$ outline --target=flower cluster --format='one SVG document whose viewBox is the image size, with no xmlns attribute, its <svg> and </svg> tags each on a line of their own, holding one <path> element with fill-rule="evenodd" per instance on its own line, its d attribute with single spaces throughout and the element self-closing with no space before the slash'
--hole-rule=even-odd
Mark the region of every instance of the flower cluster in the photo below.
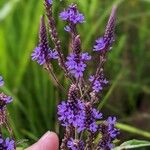
<svg viewBox="0 0 150 150">
<path fill-rule="evenodd" d="M 77 10 L 77 6 L 74 4 L 73 4 L 69 6 L 69 8 L 64 11 L 60 13 L 60 18 L 65 21 L 68 21 L 74 24 L 83 23 L 84 21 L 84 15 Z"/>
<path fill-rule="evenodd" d="M 46 26 L 44 21 L 44 17 L 41 17 L 40 29 L 39 36 L 39 44 L 34 50 L 31 56 L 33 58 L 31 59 L 36 61 L 41 65 L 42 65 L 49 62 L 52 59 L 56 59 L 58 58 L 57 54 L 58 55 L 57 51 L 51 50 L 51 49 L 48 44 L 48 40 L 47 35 Z"/>
<path fill-rule="evenodd" d="M 70 139 L 67 143 L 68 148 L 70 148 L 72 150 L 84 150 L 84 146 L 85 146 L 83 141 L 79 140 L 76 140 L 72 138 L 70 138 Z"/>
<path fill-rule="evenodd" d="M 66 65 L 68 69 L 69 72 L 73 75 L 74 75 L 74 77 L 78 78 L 83 76 L 83 73 L 86 67 L 85 61 L 90 60 L 91 58 L 91 56 L 86 52 L 87 53 L 83 53 L 79 56 L 79 58 L 77 54 L 71 53 L 67 58 Z"/>
<path fill-rule="evenodd" d="M 102 138 L 99 142 L 99 147 L 102 149 L 111 149 L 115 146 L 112 144 L 112 141 L 116 138 L 119 133 L 119 130 L 115 128 L 116 121 L 116 117 L 108 117 L 108 118 L 102 125 L 101 123 L 100 129 L 102 136 Z"/>
<path fill-rule="evenodd" d="M 94 84 L 92 84 L 93 86 L 92 87 L 93 91 L 97 93 L 101 91 L 102 90 L 104 86 L 108 84 L 108 81 L 105 79 L 100 79 L 102 78 L 95 79 L 94 75 L 91 75 L 89 79 L 90 82 Z"/>
<path fill-rule="evenodd" d="M 58 106 L 58 112 L 59 118 L 58 118 L 62 123 L 63 126 L 72 126 L 77 129 L 78 133 L 82 132 L 80 131 L 88 130 L 92 132 L 96 132 L 98 128 L 96 121 L 102 118 L 102 114 L 97 110 L 94 108 L 92 108 L 88 105 L 90 104 L 86 104 L 80 100 L 78 100 L 73 102 L 67 101 L 69 102 L 63 102 L 59 105 Z"/>
<path fill-rule="evenodd" d="M 76 4 L 72 4 L 65 10 L 60 13 L 60 18 L 69 24 L 64 29 L 69 32 L 71 37 L 71 51 L 65 59 L 64 55 L 62 52 L 61 43 L 58 37 L 56 26 L 52 11 L 52 1 L 45 0 L 46 15 L 48 19 L 48 23 L 52 40 L 55 46 L 55 51 L 51 51 L 48 44 L 46 27 L 43 16 L 41 20 L 39 39 L 40 38 L 39 46 L 35 50 L 32 55 L 32 59 L 37 61 L 41 65 L 46 63 L 47 67 L 50 63 L 50 69 L 54 66 L 50 61 L 52 59 L 58 58 L 58 64 L 63 70 L 67 79 L 69 79 L 70 84 L 68 92 L 67 100 L 61 102 L 58 106 L 58 119 L 62 125 L 65 129 L 64 137 L 60 146 L 61 150 L 101 150 L 111 150 L 113 146 L 113 142 L 117 137 L 119 133 L 119 130 L 115 128 L 116 118 L 114 117 L 109 117 L 105 121 L 104 115 L 101 111 L 96 108 L 98 101 L 100 93 L 103 89 L 108 83 L 104 75 L 104 65 L 107 59 L 107 55 L 108 51 L 111 47 L 114 41 L 115 21 L 116 9 L 114 6 L 110 16 L 103 36 L 97 39 L 94 46 L 93 51 L 98 51 L 99 60 L 93 60 L 93 57 L 86 52 L 82 52 L 82 47 L 81 42 L 80 35 L 77 30 L 77 24 L 82 24 L 85 20 L 83 14 L 79 12 Z M 86 70 L 87 66 L 86 62 L 91 60 L 97 63 L 96 71 L 90 77 L 88 81 L 84 75 L 84 71 Z M 58 85 L 61 85 L 54 72 L 53 73 L 51 69 L 49 73 L 56 78 L 54 78 Z M 97 137 L 100 137 L 98 141 L 94 142 Z"/>
<path fill-rule="evenodd" d="M 13 139 L 7 138 L 6 139 L 2 137 L 2 134 L 0 134 L 0 149 L 3 150 L 15 150 L 15 141 Z"/>
</svg>

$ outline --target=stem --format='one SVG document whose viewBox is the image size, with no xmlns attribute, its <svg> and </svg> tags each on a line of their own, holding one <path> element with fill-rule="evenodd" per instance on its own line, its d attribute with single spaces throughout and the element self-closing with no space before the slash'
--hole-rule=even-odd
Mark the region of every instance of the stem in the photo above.
<svg viewBox="0 0 150 150">
<path fill-rule="evenodd" d="M 52 5 L 47 2 L 47 0 L 45 0 L 45 4 L 46 14 L 47 16 L 50 29 L 49 32 L 50 30 L 51 37 L 53 42 L 55 46 L 55 49 L 58 53 L 58 58 L 59 56 L 58 60 L 60 67 L 64 70 L 65 74 L 66 77 L 70 78 L 70 76 L 68 72 L 67 68 L 65 64 L 65 61 L 64 56 L 62 52 L 61 43 L 59 38 L 58 35 L 56 27 L 56 25 L 55 21 L 53 17 L 52 9 Z"/>
<path fill-rule="evenodd" d="M 65 92 L 66 90 L 59 81 L 56 76 L 52 69 L 52 66 L 50 64 L 46 64 L 47 72 L 48 70 L 49 75 L 51 75 L 59 88 Z"/>
<path fill-rule="evenodd" d="M 78 139 L 78 133 L 76 128 L 75 131 L 75 139 Z"/>
<path fill-rule="evenodd" d="M 100 56 L 100 57 L 99 61 L 100 59 L 98 67 L 96 71 L 94 80 L 93 80 L 87 90 L 84 92 L 82 97 L 81 98 L 83 98 L 83 96 L 84 96 L 91 90 L 94 83 L 99 77 L 102 72 L 103 74 L 104 63 L 105 65 L 106 59 L 106 54 L 102 54 L 102 56 Z"/>
</svg>

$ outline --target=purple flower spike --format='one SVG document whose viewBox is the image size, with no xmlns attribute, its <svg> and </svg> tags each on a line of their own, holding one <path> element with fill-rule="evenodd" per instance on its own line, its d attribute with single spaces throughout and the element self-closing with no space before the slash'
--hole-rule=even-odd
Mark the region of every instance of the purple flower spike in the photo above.
<svg viewBox="0 0 150 150">
<path fill-rule="evenodd" d="M 116 7 L 114 6 L 113 8 L 107 24 L 105 31 L 104 36 L 99 38 L 96 40 L 96 44 L 94 46 L 93 51 L 105 51 L 110 50 L 113 43 L 115 39 L 115 35 L 114 34 L 115 30 L 116 14 Z"/>
<path fill-rule="evenodd" d="M 4 85 L 4 82 L 2 76 L 0 76 L 0 87 Z"/>
<path fill-rule="evenodd" d="M 33 58 L 31 59 L 38 62 L 38 64 L 43 65 L 46 63 L 48 63 L 51 59 L 55 59 L 59 58 L 56 56 L 58 55 L 57 51 L 54 51 L 50 49 L 48 45 L 48 41 L 46 27 L 44 20 L 44 17 L 41 17 L 40 29 L 39 36 L 39 43 L 38 47 L 35 48 L 31 56 Z"/>
<path fill-rule="evenodd" d="M 51 74 L 59 87 L 61 87 L 67 95 L 67 100 L 60 103 L 57 107 L 57 111 L 58 119 L 60 123 L 65 129 L 64 136 L 61 143 L 60 148 L 62 150 L 83 150 L 85 149 L 90 150 L 94 149 L 99 150 L 111 150 L 114 146 L 114 141 L 119 133 L 119 130 L 115 128 L 116 118 L 114 117 L 103 118 L 103 114 L 99 111 L 97 105 L 103 89 L 109 82 L 105 79 L 104 68 L 107 58 L 106 54 L 110 49 L 114 41 L 115 37 L 115 27 L 116 13 L 116 9 L 114 6 L 113 8 L 104 32 L 103 36 L 98 38 L 95 42 L 93 49 L 93 51 L 97 51 L 101 53 L 98 54 L 99 58 L 98 60 L 96 56 L 94 61 L 97 65 L 93 74 L 94 75 L 87 74 L 91 71 L 87 70 L 86 72 L 86 76 L 83 75 L 87 67 L 87 62 L 91 60 L 92 57 L 86 52 L 82 52 L 84 46 L 82 46 L 82 40 L 77 28 L 77 24 L 85 23 L 85 19 L 83 14 L 79 12 L 76 4 L 71 4 L 68 8 L 61 12 L 59 16 L 62 20 L 67 22 L 67 24 L 64 28 L 65 32 L 69 32 L 70 38 L 68 54 L 67 58 L 65 59 L 62 48 L 61 40 L 59 38 L 58 34 L 55 20 L 53 16 L 52 0 L 44 0 L 45 7 L 51 39 L 54 45 L 54 49 L 50 48 L 48 43 L 48 39 L 46 25 L 44 21 L 44 17 L 41 18 L 39 36 L 39 43 L 32 53 L 32 60 L 36 61 L 39 64 L 44 66 Z M 52 59 L 58 59 L 58 64 L 64 71 L 65 75 L 69 81 L 70 85 L 67 94 L 66 91 L 66 87 L 65 90 L 55 75 L 55 70 L 53 70 L 53 66 L 57 64 L 50 63 Z M 12 101 L 12 98 L 1 93 L 0 96 L 0 112 L 2 112 L 4 117 L 6 113 L 6 105 Z M 13 150 L 13 141 L 0 138 L 0 144 L 4 142 L 8 144 L 9 150 Z M 0 86 L 4 85 L 3 84 L 3 80 L 0 76 Z M 1 121 L 0 124 L 4 124 L 7 118 Z M 95 142 L 95 138 L 96 140 L 99 134 L 99 141 Z M 87 76 L 89 76 L 89 82 L 87 82 Z"/>
<path fill-rule="evenodd" d="M 60 18 L 65 21 L 69 21 L 74 24 L 83 23 L 84 22 L 84 18 L 83 14 L 79 13 L 79 11 L 77 9 L 76 5 L 73 4 L 69 6 L 69 8 L 64 11 L 60 13 Z"/>
</svg>

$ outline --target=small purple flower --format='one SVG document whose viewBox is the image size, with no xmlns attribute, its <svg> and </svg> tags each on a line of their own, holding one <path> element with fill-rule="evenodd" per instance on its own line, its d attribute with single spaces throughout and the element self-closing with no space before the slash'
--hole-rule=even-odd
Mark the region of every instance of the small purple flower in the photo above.
<svg viewBox="0 0 150 150">
<path fill-rule="evenodd" d="M 0 148 L 3 150 L 15 150 L 15 142 L 12 138 L 11 140 L 8 136 L 6 139 L 2 137 L 1 133 L 0 136 Z"/>
<path fill-rule="evenodd" d="M 91 56 L 86 52 L 81 54 L 81 59 L 84 60 L 82 61 L 91 60 Z"/>
<path fill-rule="evenodd" d="M 0 87 L 4 85 L 4 82 L 2 76 L 0 76 Z"/>
<path fill-rule="evenodd" d="M 7 149 L 5 150 L 15 150 L 15 144 L 14 140 L 12 140 L 8 138 L 7 137 L 5 141 Z"/>
<path fill-rule="evenodd" d="M 71 30 L 70 26 L 65 26 L 64 29 L 65 31 L 70 32 Z"/>
<path fill-rule="evenodd" d="M 119 134 L 119 130 L 115 128 L 114 127 L 116 123 L 116 117 L 108 117 L 107 121 L 106 121 L 108 125 L 108 130 L 111 138 L 116 138 L 117 134 Z"/>
<path fill-rule="evenodd" d="M 100 37 L 100 38 L 96 40 L 96 45 L 95 43 L 93 51 L 102 51 L 106 49 L 107 47 L 106 48 L 107 43 L 105 42 L 103 37 Z"/>
<path fill-rule="evenodd" d="M 102 138 L 99 142 L 99 147 L 105 149 L 111 149 L 114 147 L 113 143 L 112 145 L 114 138 L 115 140 L 119 133 L 119 130 L 115 128 L 116 121 L 116 117 L 107 117 L 109 118 L 105 121 L 104 122 L 100 127 L 101 135 L 102 133 Z"/>
<path fill-rule="evenodd" d="M 75 77 L 78 78 L 83 76 L 83 71 L 85 70 L 86 66 L 87 65 L 82 62 L 78 63 L 76 63 L 74 70 L 69 71 L 73 74 L 74 74 Z"/>
<path fill-rule="evenodd" d="M 52 59 L 58 59 L 58 52 L 54 50 L 50 50 L 49 53 L 49 57 Z"/>
<path fill-rule="evenodd" d="M 100 91 L 103 89 L 101 83 L 97 80 L 95 80 L 95 81 L 92 88 L 93 88 L 93 91 L 98 93 Z"/>
<path fill-rule="evenodd" d="M 8 96 L 3 93 L 0 93 L 0 106 L 3 106 L 7 104 L 12 102 L 13 100 L 11 96 Z"/>
<path fill-rule="evenodd" d="M 54 0 L 47 0 L 50 5 L 52 5 L 53 1 Z"/>
<path fill-rule="evenodd" d="M 90 54 L 89 56 L 88 53 L 82 53 L 79 57 L 80 58 L 77 58 L 78 56 L 76 54 L 72 53 L 67 57 L 66 65 L 68 69 L 69 72 L 73 75 L 74 75 L 75 78 L 79 78 L 83 76 L 83 72 L 85 71 L 86 66 L 85 61 L 90 60 L 91 58 Z"/>
<path fill-rule="evenodd" d="M 90 107 L 89 108 L 89 104 L 84 104 L 84 109 L 81 110 L 79 114 L 81 115 L 78 116 L 79 122 L 78 120 L 77 125 L 76 127 L 78 132 L 80 133 L 82 131 L 86 130 L 90 131 L 94 133 L 98 130 L 98 123 L 97 125 L 96 121 L 102 118 L 102 113 L 101 113 L 94 108 Z"/>
<path fill-rule="evenodd" d="M 95 79 L 95 76 L 93 75 L 92 74 L 89 78 L 89 80 L 92 84 L 93 93 L 94 92 L 98 93 L 98 92 L 102 91 L 103 87 L 107 84 L 108 84 L 108 82 L 105 78 L 103 79 Z M 92 82 L 93 82 L 94 83 L 92 83 Z"/>
<path fill-rule="evenodd" d="M 77 139 L 74 140 L 73 138 L 69 138 L 71 139 L 67 142 L 67 148 L 68 146 L 69 150 L 84 150 L 84 142 L 80 140 L 75 140 Z"/>
<path fill-rule="evenodd" d="M 78 124 L 82 122 L 83 122 L 84 114 L 84 106 L 83 102 L 82 102 L 79 100 L 76 101 L 76 100 L 73 102 L 63 102 L 59 105 L 58 106 L 58 114 L 59 118 L 58 119 L 62 122 L 60 123 L 64 126 L 73 125 L 75 127 L 77 127 Z"/>
<path fill-rule="evenodd" d="M 116 117 L 108 117 L 107 122 L 107 123 L 111 125 L 115 125 L 116 123 Z"/>
<path fill-rule="evenodd" d="M 101 113 L 97 110 L 94 108 L 90 107 L 87 105 L 85 110 L 86 116 L 85 120 L 84 121 L 85 129 L 89 130 L 94 133 L 95 132 L 98 130 L 98 126 L 96 122 L 97 120 L 102 119 L 102 113 Z"/>
<path fill-rule="evenodd" d="M 102 117 L 102 113 L 101 113 L 97 110 L 94 108 L 92 110 L 93 115 L 95 119 L 101 119 Z"/>
<path fill-rule="evenodd" d="M 89 77 L 89 81 L 92 82 L 93 82 L 95 78 L 94 75 L 92 75 Z"/>
<path fill-rule="evenodd" d="M 84 18 L 83 14 L 79 13 L 79 11 L 77 9 L 76 5 L 73 4 L 69 6 L 69 8 L 64 11 L 60 13 L 60 18 L 65 21 L 69 21 L 74 24 L 83 23 L 84 22 Z"/>
</svg>

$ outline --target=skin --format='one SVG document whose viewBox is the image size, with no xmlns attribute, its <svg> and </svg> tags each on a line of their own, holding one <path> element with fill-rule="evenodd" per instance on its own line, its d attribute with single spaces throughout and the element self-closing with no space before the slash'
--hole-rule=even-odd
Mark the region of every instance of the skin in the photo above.
<svg viewBox="0 0 150 150">
<path fill-rule="evenodd" d="M 38 141 L 34 144 L 26 149 L 24 150 L 58 150 L 59 144 L 58 136 L 53 132 L 48 131 L 48 132 L 43 135 L 40 139 L 39 141 Z"/>
</svg>

